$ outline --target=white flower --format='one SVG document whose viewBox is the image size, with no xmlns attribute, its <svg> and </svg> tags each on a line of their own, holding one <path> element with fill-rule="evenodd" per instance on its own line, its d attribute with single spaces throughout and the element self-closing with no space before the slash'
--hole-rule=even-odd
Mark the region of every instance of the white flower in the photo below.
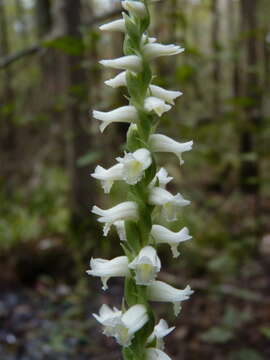
<svg viewBox="0 0 270 360">
<path fill-rule="evenodd" d="M 129 106 L 125 106 L 117 108 L 111 111 L 106 112 L 98 111 L 93 110 L 93 117 L 98 120 L 102 121 L 100 128 L 101 132 L 103 132 L 108 125 L 114 122 L 118 122 L 129 123 L 136 121 L 138 116 L 136 108 L 134 106 L 128 105 Z"/>
<path fill-rule="evenodd" d="M 113 78 L 105 81 L 105 84 L 113 88 L 117 88 L 122 86 L 126 86 L 126 71 L 124 71 L 120 73 Z"/>
<path fill-rule="evenodd" d="M 152 162 L 151 153 L 146 149 L 142 148 L 137 150 L 133 153 L 125 153 L 125 156 L 123 158 L 119 157 L 118 156 L 117 160 L 123 167 L 123 178 L 128 184 L 133 185 L 140 181 L 144 174 L 144 171 L 150 166 Z"/>
<path fill-rule="evenodd" d="M 192 150 L 193 141 L 191 141 L 183 143 L 178 142 L 169 137 L 165 135 L 159 134 L 154 134 L 150 136 L 149 140 L 150 146 L 153 152 L 171 152 L 175 154 L 178 158 L 181 166 L 184 162 L 182 158 L 182 153 L 188 151 Z"/>
<path fill-rule="evenodd" d="M 156 251 L 152 246 L 146 246 L 142 248 L 137 257 L 129 264 L 129 268 L 134 270 L 136 275 L 135 279 L 137 285 L 148 285 L 155 280 L 157 274 L 160 270 L 161 266 L 161 263 Z"/>
<path fill-rule="evenodd" d="M 153 96 L 161 99 L 172 105 L 174 105 L 174 100 L 178 97 L 182 95 L 183 93 L 179 91 L 170 91 L 158 86 L 154 85 L 150 85 L 150 89 L 151 93 Z"/>
<path fill-rule="evenodd" d="M 121 241 L 127 241 L 126 233 L 125 228 L 125 222 L 124 220 L 120 220 L 113 223 L 113 224 L 115 227 L 120 240 Z"/>
<path fill-rule="evenodd" d="M 138 304 L 133 306 L 124 313 L 121 318 L 116 325 L 114 331 L 114 335 L 116 339 L 119 344 L 125 347 L 130 345 L 133 337 L 135 333 L 143 327 L 148 320 L 147 310 L 146 310 L 145 306 L 141 305 L 142 304 Z"/>
<path fill-rule="evenodd" d="M 127 276 L 129 272 L 128 265 L 128 258 L 125 256 L 120 256 L 110 260 L 102 259 L 98 258 L 94 259 L 94 258 L 91 259 L 90 264 L 91 270 L 88 270 L 87 273 L 89 275 L 101 277 L 102 282 L 103 286 L 102 289 L 104 290 L 108 289 L 107 282 L 111 277 L 123 277 Z"/>
<path fill-rule="evenodd" d="M 188 240 L 192 238 L 193 237 L 189 235 L 189 231 L 187 227 L 185 227 L 179 231 L 178 232 L 174 232 L 160 225 L 153 225 L 151 230 L 151 234 L 157 244 L 164 243 L 166 243 L 170 245 L 173 255 L 176 259 L 180 254 L 177 248 L 180 243 Z"/>
<path fill-rule="evenodd" d="M 147 43 L 153 43 L 157 41 L 158 40 L 154 37 L 149 37 L 145 34 L 143 34 L 141 40 L 141 46 L 143 46 Z"/>
<path fill-rule="evenodd" d="M 168 177 L 168 173 L 166 169 L 162 167 L 156 174 L 152 181 L 151 182 L 149 186 L 151 187 L 157 185 L 156 184 L 158 180 L 158 185 L 156 186 L 162 187 L 160 188 L 165 188 L 168 183 L 174 178 L 169 176 Z"/>
<path fill-rule="evenodd" d="M 146 360 L 172 360 L 167 354 L 160 350 L 156 348 L 147 348 L 146 351 Z"/>
<path fill-rule="evenodd" d="M 172 195 L 171 193 L 164 189 L 159 187 L 154 187 L 150 189 L 149 198 L 149 203 L 152 205 L 161 206 L 162 208 L 162 216 L 164 216 L 167 221 L 175 221 L 177 218 L 177 213 L 180 207 L 186 206 L 190 204 L 190 201 L 183 198 L 181 194 Z"/>
<path fill-rule="evenodd" d="M 170 329 L 167 323 L 164 319 L 161 319 L 158 324 L 154 327 L 154 329 L 152 333 L 149 337 L 147 341 L 147 343 L 151 343 L 156 337 L 156 343 L 157 341 L 156 347 L 159 349 L 164 350 L 164 342 L 163 338 L 172 332 L 175 328 L 176 327 L 171 327 Z"/>
<path fill-rule="evenodd" d="M 129 70 L 134 72 L 138 72 L 141 71 L 142 67 L 142 61 L 140 57 L 135 55 L 129 55 L 121 57 L 115 59 L 101 60 L 100 63 L 101 64 L 106 67 L 123 70 Z"/>
<path fill-rule="evenodd" d="M 103 333 L 104 334 L 108 336 L 113 336 L 114 332 L 114 328 L 121 318 L 122 314 L 122 311 L 118 310 L 117 308 L 111 309 L 105 304 L 103 304 L 100 309 L 99 311 L 99 315 L 95 314 L 93 314 L 93 315 L 98 322 L 104 326 Z"/>
<path fill-rule="evenodd" d="M 171 106 L 166 104 L 165 101 L 157 97 L 151 96 L 150 96 L 146 98 L 144 102 L 144 106 L 145 110 L 149 112 L 154 111 L 159 117 L 162 116 L 163 113 L 169 111 L 171 108 Z"/>
<path fill-rule="evenodd" d="M 92 177 L 96 179 L 100 180 L 105 193 L 109 193 L 114 181 L 121 180 L 123 179 L 123 165 L 121 164 L 117 164 L 108 169 L 104 169 L 104 168 L 98 165 L 95 170 L 95 172 L 91 174 Z"/>
<path fill-rule="evenodd" d="M 195 292 L 191 289 L 189 285 L 184 289 L 182 290 L 175 288 L 164 282 L 160 281 L 155 281 L 147 287 L 147 293 L 148 299 L 151 301 L 164 302 L 172 302 L 174 305 L 174 309 L 175 315 L 178 315 L 180 311 L 180 303 L 183 301 L 188 300 L 191 295 Z"/>
<path fill-rule="evenodd" d="M 125 23 L 124 19 L 118 19 L 102 25 L 98 28 L 102 31 L 116 31 L 125 32 Z"/>
<path fill-rule="evenodd" d="M 134 220 L 134 221 L 138 220 L 138 205 L 134 202 L 130 201 L 126 201 L 119 204 L 109 209 L 105 210 L 103 210 L 96 206 L 93 206 L 92 211 L 92 213 L 99 215 L 101 217 L 97 220 L 102 223 L 106 223 L 105 224 L 103 232 L 106 237 L 108 233 L 112 224 L 119 220 Z"/>
<path fill-rule="evenodd" d="M 163 56 L 169 56 L 178 54 L 183 52 L 185 48 L 182 48 L 179 46 L 172 44 L 166 45 L 158 43 L 149 43 L 145 45 L 144 45 L 142 50 L 145 57 L 149 60 L 155 59 L 155 58 Z"/>
<path fill-rule="evenodd" d="M 133 15 L 137 16 L 141 18 L 145 18 L 147 15 L 147 11 L 145 6 L 142 2 L 138 1 L 122 1 L 122 5 L 124 9 L 128 11 Z"/>
</svg>

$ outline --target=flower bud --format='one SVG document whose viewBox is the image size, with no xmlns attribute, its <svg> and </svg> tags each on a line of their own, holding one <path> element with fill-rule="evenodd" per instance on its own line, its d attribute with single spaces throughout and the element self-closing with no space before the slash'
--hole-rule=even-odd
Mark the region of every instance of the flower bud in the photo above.
<svg viewBox="0 0 270 360">
<path fill-rule="evenodd" d="M 166 169 L 162 167 L 156 174 L 155 176 L 149 185 L 149 187 L 157 186 L 164 189 L 169 182 L 174 178 L 169 176 L 168 177 L 168 173 Z M 158 186 L 157 184 L 158 181 Z"/>
<path fill-rule="evenodd" d="M 129 70 L 135 72 L 140 72 L 142 68 L 142 61 L 140 57 L 136 55 L 128 55 L 126 56 L 120 57 L 115 59 L 101 60 L 100 63 L 101 64 L 106 67 L 123 70 Z"/>
<path fill-rule="evenodd" d="M 105 84 L 113 88 L 117 88 L 122 86 L 126 86 L 126 71 L 124 71 L 120 73 L 113 78 L 105 81 Z"/>
<path fill-rule="evenodd" d="M 130 14 L 131 14 L 140 18 L 145 18 L 147 15 L 147 11 L 145 6 L 142 2 L 138 1 L 130 1 L 126 0 L 128 1 L 122 1 L 122 5 L 124 9 L 130 12 Z"/>
<path fill-rule="evenodd" d="M 116 31 L 125 32 L 125 23 L 124 19 L 119 19 L 102 25 L 98 28 L 102 31 L 110 31 L 114 32 Z"/>
<path fill-rule="evenodd" d="M 170 56 L 178 54 L 183 52 L 185 50 L 179 46 L 171 44 L 167 45 L 162 44 L 158 43 L 147 43 L 143 48 L 143 53 L 145 57 L 149 60 L 156 59 L 154 58 L 165 56 Z"/>
</svg>

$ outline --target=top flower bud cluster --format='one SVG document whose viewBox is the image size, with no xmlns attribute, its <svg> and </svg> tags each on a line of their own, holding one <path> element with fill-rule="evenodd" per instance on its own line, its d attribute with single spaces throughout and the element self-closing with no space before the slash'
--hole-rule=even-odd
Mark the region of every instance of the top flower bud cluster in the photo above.
<svg viewBox="0 0 270 360">
<path fill-rule="evenodd" d="M 181 143 L 161 134 L 153 133 L 159 118 L 172 108 L 176 99 L 183 94 L 179 91 L 168 90 L 151 83 L 152 77 L 150 62 L 157 57 L 175 55 L 185 51 L 180 46 L 159 44 L 155 38 L 148 37 L 146 31 L 149 24 L 149 15 L 146 3 L 141 1 L 121 1 L 122 7 L 130 13 L 123 13 L 123 18 L 100 26 L 101 31 L 118 31 L 126 33 L 124 48 L 125 55 L 119 58 L 99 61 L 104 66 L 123 71 L 104 83 L 112 88 L 127 87 L 130 98 L 130 104 L 107 112 L 93 110 L 93 117 L 100 121 L 100 129 L 102 133 L 112 122 L 130 123 L 127 138 L 127 150 L 122 157 L 117 157 L 116 163 L 107 169 L 97 166 L 92 176 L 100 181 L 105 193 L 109 193 L 115 181 L 124 181 L 130 186 L 132 195 L 129 200 L 105 210 L 94 205 L 92 212 L 99 216 L 98 221 L 104 225 L 104 236 L 110 231 L 111 226 L 115 227 L 126 255 L 109 260 L 103 259 L 91 259 L 89 275 L 101 277 L 104 291 L 108 288 L 107 281 L 112 277 L 125 277 L 128 282 L 130 278 L 137 287 L 132 294 L 138 290 L 137 298 L 139 298 L 141 287 L 145 288 L 144 298 L 137 302 L 132 300 L 133 305 L 127 310 L 110 309 L 106 304 L 102 306 L 98 315 L 94 314 L 95 318 L 103 325 L 105 335 L 112 336 L 125 348 L 129 348 L 137 332 L 150 321 L 148 301 L 173 302 L 175 313 L 179 314 L 181 302 L 188 299 L 193 292 L 188 285 L 183 289 L 177 289 L 156 279 L 161 269 L 161 263 L 157 251 L 158 245 L 164 243 L 170 246 L 174 257 L 179 256 L 178 247 L 180 243 L 192 239 L 186 226 L 176 232 L 158 224 L 153 224 L 151 214 L 154 208 L 160 209 L 160 217 L 169 222 L 176 220 L 182 207 L 189 205 L 190 201 L 185 199 L 180 193 L 172 194 L 165 187 L 172 179 L 164 168 L 156 169 L 154 154 L 159 152 L 172 153 L 178 157 L 180 165 L 184 164 L 181 154 L 192 149 L 193 141 Z M 165 320 L 161 319 L 145 340 L 144 352 L 146 360 L 166 360 L 170 359 L 163 351 L 163 337 L 169 334 L 174 328 L 169 328 Z"/>
</svg>

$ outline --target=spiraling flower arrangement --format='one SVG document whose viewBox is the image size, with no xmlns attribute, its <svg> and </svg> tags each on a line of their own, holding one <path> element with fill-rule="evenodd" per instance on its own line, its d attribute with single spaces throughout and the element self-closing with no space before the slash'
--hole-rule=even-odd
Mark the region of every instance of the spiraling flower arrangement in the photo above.
<svg viewBox="0 0 270 360">
<path fill-rule="evenodd" d="M 168 302 L 173 304 L 175 315 L 179 313 L 182 301 L 187 300 L 193 292 L 189 286 L 179 289 L 157 279 L 162 266 L 157 251 L 159 244 L 169 244 L 173 257 L 179 256 L 178 247 L 180 243 L 191 239 L 187 227 L 174 232 L 163 226 L 152 223 L 152 213 L 155 208 L 160 209 L 160 216 L 168 222 L 176 221 L 180 209 L 190 203 L 180 193 L 172 194 L 165 187 L 172 179 L 164 168 L 157 169 L 155 157 L 158 152 L 174 153 L 183 165 L 182 154 L 192 148 L 193 141 L 180 143 L 162 134 L 155 133 L 159 119 L 163 114 L 171 109 L 175 99 L 183 94 L 178 91 L 172 91 L 164 89 L 151 83 L 153 78 L 150 65 L 153 60 L 161 56 L 170 56 L 182 53 L 184 49 L 176 45 L 165 45 L 158 43 L 156 39 L 149 37 L 147 31 L 150 21 L 147 0 L 137 1 L 122 1 L 122 6 L 128 13 L 123 12 L 121 19 L 102 25 L 99 30 L 125 32 L 124 56 L 116 59 L 99 61 L 103 66 L 123 71 L 104 83 L 112 88 L 127 87 L 129 104 L 107 112 L 93 111 L 93 117 L 100 121 L 100 129 L 102 133 L 111 123 L 118 122 L 130 123 L 127 138 L 126 151 L 113 166 L 107 169 L 97 166 L 92 176 L 100 181 L 105 193 L 109 193 L 115 181 L 125 181 L 129 186 L 128 195 L 124 202 L 105 210 L 94 205 L 92 212 L 99 216 L 98 221 L 104 225 L 103 232 L 106 237 L 113 225 L 119 236 L 125 254 L 110 260 L 98 258 L 90 260 L 89 275 L 100 277 L 105 291 L 108 287 L 107 283 L 111 277 L 125 277 L 124 297 L 121 310 L 102 305 L 98 314 L 92 314 L 103 327 L 103 333 L 114 338 L 123 348 L 123 359 L 128 360 L 170 360 L 169 356 L 164 351 L 163 338 L 175 329 L 169 326 L 163 318 L 156 324 L 155 318 L 150 302 Z"/>
</svg>

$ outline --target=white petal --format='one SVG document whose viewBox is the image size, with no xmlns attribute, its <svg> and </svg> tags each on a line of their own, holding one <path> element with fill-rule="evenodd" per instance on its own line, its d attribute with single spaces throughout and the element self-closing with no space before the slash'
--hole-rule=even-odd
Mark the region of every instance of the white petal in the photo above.
<svg viewBox="0 0 270 360">
<path fill-rule="evenodd" d="M 108 125 L 114 122 L 129 123 L 136 121 L 138 116 L 136 108 L 134 106 L 128 105 L 130 106 L 126 106 L 120 107 L 111 111 L 105 112 L 93 110 L 93 117 L 98 120 L 102 121 L 102 124 L 99 126 L 102 133 Z"/>
<path fill-rule="evenodd" d="M 154 85 L 150 85 L 150 89 L 153 96 L 161 99 L 167 102 L 172 105 L 174 105 L 174 100 L 178 97 L 182 95 L 183 93 L 179 91 L 171 91 L 164 89 L 161 87 Z"/>
<path fill-rule="evenodd" d="M 146 310 L 145 306 L 141 305 L 142 304 L 138 304 L 133 306 L 123 314 L 122 319 L 123 323 L 126 325 L 129 330 L 130 333 L 134 333 L 141 329 L 145 324 L 148 320 L 147 310 Z"/>
<path fill-rule="evenodd" d="M 147 16 L 147 11 L 144 4 L 142 2 L 138 1 L 122 1 L 122 5 L 124 9 L 128 11 L 133 15 L 143 18 Z"/>
<path fill-rule="evenodd" d="M 101 277 L 103 281 L 103 290 L 107 290 L 107 281 L 108 281 L 110 277 L 123 277 L 129 274 L 128 265 L 128 258 L 125 256 L 121 256 L 113 259 L 112 260 L 100 259 L 99 258 L 95 259 L 92 258 L 90 262 L 91 270 L 88 270 L 87 273 L 89 275 Z"/>
<path fill-rule="evenodd" d="M 172 180 L 173 180 L 173 177 L 169 177 L 168 174 L 167 170 L 164 168 L 160 168 L 160 169 L 156 174 L 153 180 L 151 181 L 150 186 L 151 187 L 155 186 L 158 179 L 158 187 L 165 188 L 168 183 Z"/>
<path fill-rule="evenodd" d="M 106 85 L 111 87 L 113 88 L 117 88 L 122 86 L 126 86 L 126 71 L 124 71 L 120 73 L 113 78 L 106 81 L 105 82 Z"/>
<path fill-rule="evenodd" d="M 161 268 L 161 263 L 156 251 L 152 246 L 146 246 L 142 248 L 137 257 L 129 264 L 129 268 L 134 269 L 136 275 L 135 279 L 137 285 L 148 285 L 155 280 L 156 277 Z"/>
<path fill-rule="evenodd" d="M 169 152 L 173 153 L 179 158 L 180 164 L 181 166 L 184 162 L 182 159 L 182 153 L 188 151 L 192 150 L 193 141 L 191 141 L 183 143 L 178 142 L 165 135 L 161 134 L 154 134 L 150 136 L 149 140 L 150 146 L 153 152 Z"/>
<path fill-rule="evenodd" d="M 144 174 L 144 171 L 150 166 L 152 162 L 151 153 L 146 149 L 142 148 L 137 150 L 133 153 L 125 153 L 125 156 L 122 158 L 117 158 L 117 162 L 118 161 L 122 164 L 123 168 L 123 178 L 128 184 L 133 185 L 139 182 L 142 178 Z"/>
<path fill-rule="evenodd" d="M 144 106 L 145 110 L 150 112 L 153 111 L 159 116 L 159 117 L 163 115 L 163 113 L 169 111 L 171 108 L 171 106 L 166 104 L 165 103 L 162 99 L 152 96 L 145 98 Z"/>
<path fill-rule="evenodd" d="M 146 351 L 146 360 L 172 360 L 167 354 L 160 350 L 156 348 L 147 348 Z"/>
<path fill-rule="evenodd" d="M 172 302 L 173 304 L 177 304 L 178 308 L 179 308 L 181 302 L 189 299 L 190 295 L 195 291 L 192 291 L 189 285 L 186 288 L 182 290 L 173 287 L 161 281 L 154 281 L 154 282 L 150 284 L 147 288 L 147 293 L 149 301 L 166 302 Z"/>
<path fill-rule="evenodd" d="M 135 55 L 128 55 L 118 58 L 114 59 L 102 60 L 100 62 L 103 66 L 112 68 L 116 69 L 129 70 L 134 72 L 138 72 L 141 71 L 142 67 L 142 61 L 140 57 Z"/>
<path fill-rule="evenodd" d="M 102 31 L 116 31 L 125 32 L 125 23 L 124 19 L 119 19 L 102 25 L 98 28 Z"/>
<path fill-rule="evenodd" d="M 101 217 L 97 220 L 102 223 L 105 223 L 104 230 L 105 237 L 108 233 L 111 225 L 117 221 L 120 220 L 130 220 L 137 221 L 139 216 L 138 211 L 138 206 L 135 202 L 129 201 L 118 204 L 110 209 L 104 210 L 96 206 L 93 206 L 92 211 L 92 213 L 99 215 Z"/>
<path fill-rule="evenodd" d="M 170 245 L 173 253 L 174 258 L 175 257 L 179 256 L 179 252 L 178 252 L 177 248 L 180 243 L 191 239 L 193 237 L 189 235 L 189 229 L 185 227 L 179 231 L 178 232 L 174 232 L 160 225 L 153 225 L 151 230 L 151 234 L 155 240 L 157 244 L 162 243 L 166 243 Z"/>
<path fill-rule="evenodd" d="M 114 222 L 113 224 L 115 227 L 120 240 L 123 241 L 127 241 L 126 233 L 125 228 L 125 221 L 121 220 Z"/>
<path fill-rule="evenodd" d="M 95 170 L 95 172 L 91 174 L 92 177 L 96 179 L 100 180 L 105 193 L 109 193 L 114 181 L 121 180 L 123 180 L 123 167 L 121 164 L 117 164 L 108 169 L 104 169 L 104 168 L 98 165 Z"/>
<path fill-rule="evenodd" d="M 149 43 L 145 45 L 144 44 L 143 51 L 144 55 L 149 59 L 147 60 L 151 60 L 158 57 L 175 55 L 183 52 L 185 50 L 179 46 L 171 44 L 167 45 L 165 45 L 157 43 Z"/>
</svg>

